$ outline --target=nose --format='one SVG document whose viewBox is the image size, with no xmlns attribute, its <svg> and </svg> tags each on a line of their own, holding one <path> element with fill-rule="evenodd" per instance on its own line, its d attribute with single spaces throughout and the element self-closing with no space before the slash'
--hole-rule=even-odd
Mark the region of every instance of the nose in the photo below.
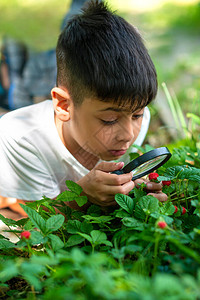
<svg viewBox="0 0 200 300">
<path fill-rule="evenodd" d="M 119 124 L 118 129 L 116 133 L 116 140 L 119 142 L 123 142 L 127 143 L 133 141 L 135 136 L 135 130 L 134 125 L 136 124 L 133 124 L 132 120 L 129 120 L 125 122 Z"/>
</svg>

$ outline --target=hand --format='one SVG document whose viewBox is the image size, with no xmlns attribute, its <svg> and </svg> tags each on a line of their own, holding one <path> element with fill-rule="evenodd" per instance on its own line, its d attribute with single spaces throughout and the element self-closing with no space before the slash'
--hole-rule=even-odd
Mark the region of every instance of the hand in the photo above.
<svg viewBox="0 0 200 300">
<path fill-rule="evenodd" d="M 109 173 L 122 168 L 124 164 L 123 162 L 116 163 L 112 162 L 101 162 L 86 175 L 77 182 L 83 189 L 84 193 L 88 196 L 88 200 L 93 203 L 102 206 L 109 206 L 116 205 L 116 201 L 114 200 L 115 194 L 119 193 L 124 194 L 128 194 L 135 186 L 135 184 L 132 180 L 132 174 L 130 173 L 119 175 Z"/>
<path fill-rule="evenodd" d="M 135 180 L 136 188 L 138 184 L 145 183 L 147 187 L 146 189 L 147 193 L 147 195 L 151 195 L 157 198 L 160 202 L 164 202 L 167 201 L 168 198 L 167 195 L 162 192 L 162 183 L 151 182 L 146 179 L 140 179 L 142 178 Z"/>
</svg>

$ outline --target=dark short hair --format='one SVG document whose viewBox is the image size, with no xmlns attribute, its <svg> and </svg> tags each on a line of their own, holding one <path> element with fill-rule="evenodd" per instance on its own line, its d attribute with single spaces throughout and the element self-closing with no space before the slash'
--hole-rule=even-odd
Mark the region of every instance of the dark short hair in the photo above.
<svg viewBox="0 0 200 300">
<path fill-rule="evenodd" d="M 69 21 L 59 37 L 56 50 L 57 56 L 57 85 L 67 88 L 75 105 L 81 103 L 85 97 L 92 96 L 103 101 L 111 101 L 123 106 L 129 104 L 133 109 L 143 108 L 155 98 L 157 91 L 157 77 L 155 68 L 141 37 L 137 29 L 115 13 L 111 11 L 105 3 L 98 0 L 92 0 L 87 2 L 82 9 L 81 13 L 74 16 Z"/>
</svg>

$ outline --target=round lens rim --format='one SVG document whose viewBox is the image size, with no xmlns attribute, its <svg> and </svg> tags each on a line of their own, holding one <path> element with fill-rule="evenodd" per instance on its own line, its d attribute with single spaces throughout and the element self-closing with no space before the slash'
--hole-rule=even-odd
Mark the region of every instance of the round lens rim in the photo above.
<svg viewBox="0 0 200 300">
<path fill-rule="evenodd" d="M 159 163 L 155 166 L 146 171 L 139 173 L 141 174 L 135 175 L 132 177 L 132 181 L 133 180 L 140 178 L 148 174 L 157 169 L 169 160 L 172 154 L 170 152 L 167 147 L 161 147 L 152 150 L 144 154 L 133 160 L 129 163 L 122 169 L 123 173 L 128 173 L 135 169 L 146 162 L 147 162 L 159 156 L 166 156 L 163 160 L 163 161 Z"/>
</svg>

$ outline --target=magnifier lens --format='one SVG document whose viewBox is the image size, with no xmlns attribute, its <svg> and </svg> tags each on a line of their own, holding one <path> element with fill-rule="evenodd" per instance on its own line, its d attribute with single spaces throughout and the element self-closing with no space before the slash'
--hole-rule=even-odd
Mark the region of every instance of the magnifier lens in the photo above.
<svg viewBox="0 0 200 300">
<path fill-rule="evenodd" d="M 114 173 L 119 174 L 128 173 L 132 171 L 133 176 L 132 180 L 142 177 L 154 171 L 168 161 L 168 160 L 171 156 L 171 154 L 167 148 L 165 147 L 159 147 L 161 148 L 154 149 L 144 154 L 133 160 L 129 163 L 122 169 L 120 170 L 114 171 Z"/>
<path fill-rule="evenodd" d="M 167 155 L 161 155 L 163 156 L 159 156 L 150 160 L 146 162 L 145 162 L 133 170 L 132 171 L 133 176 L 146 172 L 155 168 L 155 170 L 158 164 L 159 164 L 166 159 Z"/>
</svg>

